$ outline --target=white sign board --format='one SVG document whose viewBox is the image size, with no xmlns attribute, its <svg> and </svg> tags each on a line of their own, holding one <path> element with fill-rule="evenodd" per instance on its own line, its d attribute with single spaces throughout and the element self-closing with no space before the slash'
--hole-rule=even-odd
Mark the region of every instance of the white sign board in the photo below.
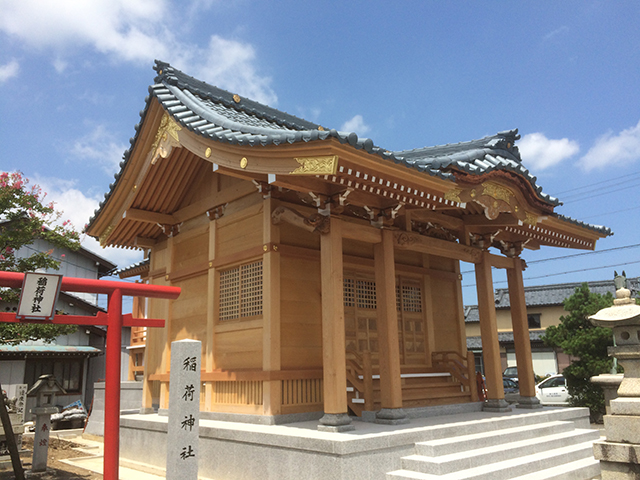
<svg viewBox="0 0 640 480">
<path fill-rule="evenodd" d="M 16 317 L 18 319 L 47 320 L 53 320 L 55 313 L 55 306 L 60 290 L 62 275 L 27 272 L 24 277 L 22 289 L 18 311 Z"/>
</svg>

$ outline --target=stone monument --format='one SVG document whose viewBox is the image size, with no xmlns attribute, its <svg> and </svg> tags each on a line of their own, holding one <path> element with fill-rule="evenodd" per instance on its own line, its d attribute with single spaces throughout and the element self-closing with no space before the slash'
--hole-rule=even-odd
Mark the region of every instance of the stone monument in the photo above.
<svg viewBox="0 0 640 480">
<path fill-rule="evenodd" d="M 193 340 L 180 340 L 171 343 L 171 353 L 167 448 L 166 479 L 171 480 L 198 480 L 198 459 L 201 364 L 201 342 Z"/>
<path fill-rule="evenodd" d="M 619 397 L 610 401 L 610 413 L 604 416 L 606 441 L 594 442 L 594 457 L 601 461 L 602 480 L 623 480 L 640 479 L 640 306 L 630 296 L 630 290 L 626 288 L 626 279 L 624 271 L 622 275 L 615 274 L 616 296 L 613 306 L 601 310 L 589 318 L 594 325 L 613 328 L 615 346 L 608 349 L 610 356 L 615 356 L 624 368 L 624 375 L 617 393 Z"/>
</svg>

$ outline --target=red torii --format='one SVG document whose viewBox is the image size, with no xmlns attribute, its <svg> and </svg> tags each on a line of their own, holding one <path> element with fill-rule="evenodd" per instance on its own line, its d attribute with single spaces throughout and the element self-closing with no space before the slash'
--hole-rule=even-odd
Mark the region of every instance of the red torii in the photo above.
<svg viewBox="0 0 640 480">
<path fill-rule="evenodd" d="M 0 322 L 72 324 L 81 325 L 107 325 L 106 352 L 105 400 L 104 444 L 103 475 L 106 480 L 117 480 L 119 469 L 119 425 L 120 403 L 120 376 L 121 362 L 120 357 L 121 331 L 123 326 L 165 327 L 165 319 L 141 319 L 133 318 L 132 314 L 122 315 L 122 296 L 176 299 L 182 290 L 177 287 L 67 277 L 63 277 L 60 291 L 103 294 L 108 294 L 108 306 L 106 314 L 101 312 L 95 316 L 55 315 L 52 321 L 17 320 L 15 313 L 0 312 Z M 23 283 L 24 273 L 0 271 L 0 287 L 21 288 Z"/>
</svg>

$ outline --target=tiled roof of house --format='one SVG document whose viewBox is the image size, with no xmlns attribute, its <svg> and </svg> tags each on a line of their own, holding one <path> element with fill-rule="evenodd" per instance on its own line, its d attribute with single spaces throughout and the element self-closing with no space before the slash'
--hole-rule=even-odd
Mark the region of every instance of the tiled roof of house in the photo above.
<svg viewBox="0 0 640 480">
<path fill-rule="evenodd" d="M 148 273 L 150 265 L 150 258 L 146 258 L 136 263 L 120 269 L 114 272 L 114 275 L 118 275 L 121 279 L 144 274 Z"/>
<path fill-rule="evenodd" d="M 525 299 L 527 307 L 536 306 L 562 306 L 564 300 L 572 295 L 584 282 L 567 283 L 525 287 Z M 586 282 L 589 288 L 592 293 L 605 294 L 608 292 L 615 296 L 615 287 L 612 279 L 611 280 L 598 281 Z M 496 289 L 494 296 L 496 309 L 505 309 L 510 308 L 509 292 L 507 288 Z M 470 323 L 479 322 L 478 306 L 465 306 L 465 322 Z M 640 277 L 627 278 L 627 284 L 632 296 L 635 297 L 640 291 Z"/>
<path fill-rule="evenodd" d="M 470 350 L 482 350 L 481 336 L 472 336 L 467 338 L 467 348 Z M 513 332 L 498 332 L 498 340 L 500 345 L 510 344 L 514 343 Z M 542 343 L 542 337 L 546 331 L 543 330 L 536 330 L 532 331 L 529 331 L 529 335 L 531 343 Z"/>
<path fill-rule="evenodd" d="M 429 175 L 455 181 L 455 173 L 479 175 L 497 171 L 504 171 L 519 175 L 529 183 L 541 201 L 553 206 L 560 205 L 559 200 L 542 192 L 542 188 L 536 183 L 537 179 L 522 165 L 519 151 L 514 142 L 520 138 L 516 129 L 505 131 L 473 141 L 400 151 L 390 151 L 374 145 L 371 139 L 358 137 L 356 133 L 329 129 L 216 87 L 191 77 L 163 62 L 157 60 L 154 68 L 158 73 L 154 85 L 150 87 L 144 110 L 140 113 L 141 121 L 136 127 L 136 134 L 130 141 L 132 148 L 125 152 L 121 167 L 98 209 L 88 223 L 91 225 L 99 212 L 111 195 L 126 165 L 149 107 L 151 100 L 154 96 L 181 126 L 201 136 L 225 143 L 252 146 L 276 145 L 286 143 L 321 141 L 333 138 L 354 148 Z M 559 215 L 559 219 L 607 234 L 611 231 L 604 227 L 590 225 Z"/>
</svg>

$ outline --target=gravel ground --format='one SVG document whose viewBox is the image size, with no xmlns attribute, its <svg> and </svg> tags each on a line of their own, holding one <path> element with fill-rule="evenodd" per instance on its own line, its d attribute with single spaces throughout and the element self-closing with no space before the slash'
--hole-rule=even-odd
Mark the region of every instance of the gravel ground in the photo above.
<svg viewBox="0 0 640 480">
<path fill-rule="evenodd" d="M 60 461 L 64 459 L 87 456 L 87 454 L 74 450 L 74 447 L 81 446 L 70 441 L 56 438 L 53 435 L 50 439 L 50 444 L 48 454 L 48 471 L 40 473 L 33 473 L 29 472 L 31 465 L 31 455 L 22 457 L 25 474 L 25 478 L 43 480 L 103 480 L 103 475 L 69 465 Z M 0 480 L 14 480 L 15 477 L 12 469 L 0 472 Z M 32 452 L 33 444 L 33 438 L 23 438 L 23 448 Z"/>
</svg>

